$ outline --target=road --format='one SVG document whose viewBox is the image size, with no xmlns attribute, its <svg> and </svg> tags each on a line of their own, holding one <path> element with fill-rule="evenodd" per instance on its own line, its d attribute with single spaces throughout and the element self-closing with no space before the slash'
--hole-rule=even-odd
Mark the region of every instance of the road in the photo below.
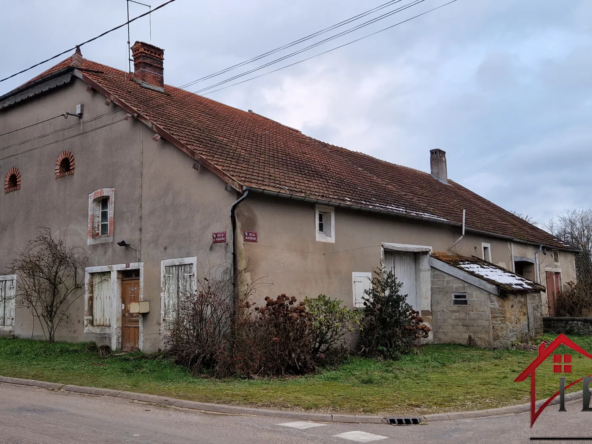
<svg viewBox="0 0 592 444">
<path fill-rule="evenodd" d="M 281 418 L 238 416 L 224 415 L 161 407 L 115 398 L 89 396 L 0 383 L 0 444 L 70 444 L 93 443 L 182 444 L 208 443 L 233 444 L 267 443 L 278 444 L 379 442 L 384 443 L 529 443 L 531 436 L 592 436 L 592 412 L 581 412 L 581 400 L 566 404 L 568 413 L 559 413 L 557 405 L 550 407 L 541 415 L 532 432 L 529 428 L 529 413 L 523 414 L 433 423 L 426 425 L 401 427 L 369 424 L 331 424 L 291 422 Z"/>
</svg>

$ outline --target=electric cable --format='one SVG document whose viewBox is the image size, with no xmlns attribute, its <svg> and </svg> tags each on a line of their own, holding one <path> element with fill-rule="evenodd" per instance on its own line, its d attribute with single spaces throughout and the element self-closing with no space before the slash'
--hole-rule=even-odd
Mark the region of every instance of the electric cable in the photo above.
<svg viewBox="0 0 592 444">
<path fill-rule="evenodd" d="M 377 17 L 354 27 L 308 46 L 257 67 L 214 84 L 193 92 L 197 94 L 216 87 L 270 66 L 292 57 L 328 42 L 370 25 L 416 5 L 425 1 L 426 0 L 414 0 L 414 2 L 401 7 Z"/>
<path fill-rule="evenodd" d="M 96 116 L 90 119 L 78 122 L 77 123 L 54 131 L 47 133 L 6 146 L 0 148 L 0 152 L 8 149 L 14 147 L 19 146 L 32 141 L 41 139 L 79 126 L 82 124 L 84 124 L 92 122 L 106 116 L 118 113 L 123 111 L 122 109 L 118 109 L 107 113 Z"/>
<path fill-rule="evenodd" d="M 145 16 L 151 14 L 176 0 L 170 0 L 149 11 L 136 17 L 97 36 L 79 44 L 54 56 L 51 57 L 32 66 L 2 79 L 0 79 L 0 83 L 26 72 L 34 68 L 57 58 L 65 54 L 73 51 L 112 32 L 121 28 L 136 20 Z"/>
<path fill-rule="evenodd" d="M 60 115 L 41 121 L 24 127 L 20 128 L 4 133 L 0 134 L 0 137 L 16 132 L 47 122 L 55 119 L 60 117 L 64 117 L 64 114 L 60 114 Z"/>
<path fill-rule="evenodd" d="M 127 120 L 124 118 L 113 122 L 111 122 L 89 130 L 84 131 L 84 132 L 73 135 L 60 140 L 51 142 L 17 153 L 7 156 L 0 158 L 0 160 L 3 160 L 17 156 L 28 153 L 47 146 L 59 143 L 90 133 L 125 121 Z"/>
<path fill-rule="evenodd" d="M 407 22 L 453 3 L 458 0 L 452 0 L 452 1 L 426 11 L 422 13 L 372 33 L 349 42 L 312 56 L 293 63 L 268 72 L 233 84 L 228 86 L 204 93 L 203 95 L 207 95 L 250 81 L 287 68 L 301 63 L 336 50 L 372 36 Z"/>
<path fill-rule="evenodd" d="M 178 87 L 184 89 L 197 83 L 225 73 L 236 68 L 253 62 L 303 42 L 350 23 L 373 13 L 377 11 L 388 7 L 394 4 L 403 1 L 401 0 L 392 0 L 388 2 L 364 12 L 338 23 L 292 42 L 237 64 L 231 66 L 222 70 L 190 82 Z"/>
</svg>

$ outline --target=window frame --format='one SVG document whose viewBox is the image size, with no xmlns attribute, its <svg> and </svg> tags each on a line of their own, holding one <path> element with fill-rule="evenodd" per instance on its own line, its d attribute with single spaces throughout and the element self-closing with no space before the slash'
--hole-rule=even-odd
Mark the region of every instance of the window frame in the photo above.
<svg viewBox="0 0 592 444">
<path fill-rule="evenodd" d="M 114 188 L 104 188 L 89 194 L 88 223 L 88 245 L 113 242 L 114 230 Z M 107 211 L 107 221 L 103 221 L 103 213 Z M 107 209 L 103 209 L 103 202 L 107 199 Z M 103 226 L 107 226 L 107 234 L 103 234 Z"/>
<path fill-rule="evenodd" d="M 15 327 L 16 319 L 16 306 L 17 284 L 17 275 L 0 275 L 0 282 L 4 282 L 13 281 L 13 291 L 14 293 L 12 297 L 9 301 L 12 307 L 11 308 L 13 314 L 12 321 L 12 325 L 4 325 L 0 326 L 0 331 L 7 332 L 13 332 Z M 6 314 L 4 315 L 4 321 L 6 318 Z M 4 313 L 6 313 L 6 308 L 5 307 Z M 4 306 L 6 307 L 6 304 Z"/>
<path fill-rule="evenodd" d="M 491 263 L 493 263 L 492 260 L 492 253 L 491 244 L 489 243 L 482 242 L 482 257 L 484 261 Z M 488 255 L 489 257 L 487 258 L 485 253 L 486 251 L 487 248 Z"/>
<path fill-rule="evenodd" d="M 322 242 L 335 243 L 335 208 L 330 206 L 316 205 L 315 210 L 315 218 L 314 220 L 315 224 L 316 242 Z M 320 231 L 319 228 L 320 223 L 326 224 L 329 223 L 329 235 L 324 231 Z M 330 221 L 328 222 L 326 221 L 320 222 L 321 213 L 322 215 L 329 214 L 330 216 Z"/>
<path fill-rule="evenodd" d="M 468 306 L 469 304 L 468 296 L 466 292 L 456 292 L 452 294 L 452 305 L 455 306 Z M 458 302 L 465 302 L 463 303 L 456 303 Z"/>
</svg>

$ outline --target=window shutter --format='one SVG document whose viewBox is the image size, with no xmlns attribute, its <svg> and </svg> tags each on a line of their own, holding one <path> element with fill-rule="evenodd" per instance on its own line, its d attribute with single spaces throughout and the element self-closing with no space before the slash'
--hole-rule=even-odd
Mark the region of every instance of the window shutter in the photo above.
<svg viewBox="0 0 592 444">
<path fill-rule="evenodd" d="M 96 273 L 92 275 L 93 291 L 93 326 L 110 327 L 112 293 L 111 284 L 111 273 L 106 272 L 104 273 Z"/>
<path fill-rule="evenodd" d="M 165 330 L 170 330 L 178 316 L 180 302 L 188 297 L 195 292 L 195 275 L 192 264 L 184 264 L 180 265 L 166 266 L 164 280 L 164 307 L 163 320 Z"/>
<path fill-rule="evenodd" d="M 14 278 L 0 280 L 0 327 L 10 327 L 14 326 L 15 310 L 15 304 L 16 290 Z"/>
<path fill-rule="evenodd" d="M 368 298 L 368 295 L 364 292 L 371 289 L 371 282 L 372 274 L 368 272 L 352 272 L 353 294 L 353 299 L 354 307 L 364 307 L 364 298 Z"/>
</svg>

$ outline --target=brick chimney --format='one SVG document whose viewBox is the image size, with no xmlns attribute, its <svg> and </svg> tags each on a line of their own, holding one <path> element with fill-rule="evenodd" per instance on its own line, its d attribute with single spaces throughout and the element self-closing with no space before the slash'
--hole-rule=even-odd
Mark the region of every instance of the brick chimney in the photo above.
<svg viewBox="0 0 592 444">
<path fill-rule="evenodd" d="M 443 183 L 448 183 L 447 172 L 446 152 L 440 149 L 431 149 L 430 154 L 431 175 L 438 180 Z"/>
<path fill-rule="evenodd" d="M 137 42 L 131 47 L 134 64 L 134 79 L 140 82 L 159 88 L 164 88 L 164 69 L 163 65 L 164 57 L 164 50 L 152 45 L 142 42 Z"/>
</svg>

